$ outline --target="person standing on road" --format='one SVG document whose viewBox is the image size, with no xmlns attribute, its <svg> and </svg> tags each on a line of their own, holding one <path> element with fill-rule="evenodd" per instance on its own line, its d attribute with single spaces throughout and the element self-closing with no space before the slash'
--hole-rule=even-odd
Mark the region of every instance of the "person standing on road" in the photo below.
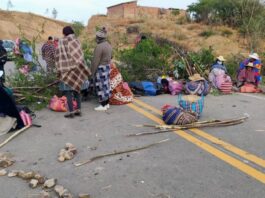
<svg viewBox="0 0 265 198">
<path fill-rule="evenodd" d="M 55 65 L 55 48 L 53 40 L 54 39 L 50 36 L 48 39 L 48 41 L 43 45 L 41 50 L 42 52 L 42 57 L 44 61 L 45 59 L 45 61 L 47 65 L 47 71 L 48 73 L 52 73 L 54 71 Z"/>
<path fill-rule="evenodd" d="M 0 77 L 1 81 L 0 83 L 4 83 L 5 81 L 5 75 L 4 66 L 7 61 L 7 52 L 3 46 L 3 42 L 4 41 L 0 40 L 0 71 L 4 71 L 3 72 L 1 79 Z"/>
<path fill-rule="evenodd" d="M 64 116 L 67 118 L 72 118 L 76 115 L 81 117 L 81 96 L 80 92 L 84 83 L 92 73 L 85 63 L 83 51 L 82 51 L 80 42 L 76 37 L 73 30 L 70 26 L 63 27 L 63 33 L 64 37 L 59 40 L 58 48 L 56 49 L 55 58 L 56 67 L 58 76 L 61 81 L 59 87 L 64 94 L 67 98 L 68 108 L 69 112 Z M 78 109 L 74 110 L 73 105 L 73 96 L 77 103 L 77 108 Z"/>
<path fill-rule="evenodd" d="M 97 45 L 94 51 L 94 54 L 91 68 L 94 81 L 94 83 L 99 100 L 100 105 L 94 109 L 97 111 L 106 111 L 109 107 L 109 99 L 111 95 L 110 84 L 110 66 L 112 55 L 112 48 L 108 41 L 107 40 L 107 32 L 105 27 L 102 28 L 96 32 L 96 39 Z"/>
</svg>

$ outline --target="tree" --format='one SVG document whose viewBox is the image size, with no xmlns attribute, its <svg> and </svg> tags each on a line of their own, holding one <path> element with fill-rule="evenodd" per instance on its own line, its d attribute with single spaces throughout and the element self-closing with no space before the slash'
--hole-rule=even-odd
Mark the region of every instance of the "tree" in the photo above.
<svg viewBox="0 0 265 198">
<path fill-rule="evenodd" d="M 74 31 L 76 36 L 80 36 L 80 35 L 85 27 L 83 23 L 79 21 L 73 21 L 72 28 L 73 26 Z"/>
<path fill-rule="evenodd" d="M 14 6 L 11 0 L 9 0 L 7 3 L 7 10 L 9 10 L 9 9 L 14 7 Z"/>
<path fill-rule="evenodd" d="M 52 14 L 53 18 L 56 19 L 58 14 L 58 11 L 54 8 L 53 7 Z"/>
<path fill-rule="evenodd" d="M 46 8 L 45 13 L 43 14 L 48 15 L 49 13 L 49 8 Z"/>
</svg>

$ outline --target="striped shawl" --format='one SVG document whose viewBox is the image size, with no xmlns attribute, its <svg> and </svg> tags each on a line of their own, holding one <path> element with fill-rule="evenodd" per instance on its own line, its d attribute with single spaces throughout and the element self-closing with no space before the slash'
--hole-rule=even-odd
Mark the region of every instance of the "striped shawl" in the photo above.
<svg viewBox="0 0 265 198">
<path fill-rule="evenodd" d="M 56 48 L 55 58 L 56 66 L 58 74 L 60 80 L 71 87 L 74 91 L 80 92 L 81 90 L 82 85 L 88 78 L 91 74 L 90 70 L 86 65 L 84 60 L 84 56 L 82 51 L 80 42 L 79 42 L 75 36 L 75 35 L 72 34 L 65 37 L 59 41 L 59 45 L 57 49 Z"/>
</svg>

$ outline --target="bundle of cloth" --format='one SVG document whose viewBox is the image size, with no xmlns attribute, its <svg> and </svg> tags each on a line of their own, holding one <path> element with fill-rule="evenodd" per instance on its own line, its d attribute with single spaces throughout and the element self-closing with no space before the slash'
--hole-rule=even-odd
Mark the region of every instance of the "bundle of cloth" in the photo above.
<svg viewBox="0 0 265 198">
<path fill-rule="evenodd" d="M 251 62 L 249 62 L 246 66 L 245 64 L 245 68 L 239 71 L 239 73 L 237 77 L 237 85 L 240 89 L 240 92 L 247 93 L 258 93 L 262 91 L 257 87 L 258 85 L 257 78 L 259 74 L 256 72 L 254 64 Z"/>
<path fill-rule="evenodd" d="M 129 86 L 126 82 L 124 82 L 121 74 L 118 69 L 114 63 L 111 63 L 110 76 L 110 80 L 111 94 L 110 101 L 109 101 L 111 105 L 122 105 L 130 103 L 133 101 L 133 94 Z"/>
<path fill-rule="evenodd" d="M 163 88 L 163 92 L 167 94 L 176 95 L 177 95 L 182 92 L 183 88 L 183 83 L 180 81 L 176 81 L 172 79 L 174 78 L 167 76 L 162 76 L 157 79 L 157 83 L 161 84 Z"/>
<path fill-rule="evenodd" d="M 185 92 L 188 94 L 194 95 L 205 96 L 209 93 L 211 88 L 207 80 L 206 80 L 197 73 L 192 76 L 189 77 L 189 79 L 190 81 L 186 83 L 185 88 Z"/>
<path fill-rule="evenodd" d="M 175 107 L 170 105 L 164 105 L 161 110 L 162 110 L 163 117 L 163 121 L 168 125 L 184 125 L 193 123 L 198 121 L 198 118 L 196 113 L 187 111 L 179 107 Z"/>
<path fill-rule="evenodd" d="M 210 74 L 209 75 L 209 82 L 211 82 L 212 86 L 217 89 L 221 92 L 225 94 L 230 94 L 232 91 L 232 82 L 231 78 L 228 74 L 227 69 L 224 63 L 226 61 L 223 56 L 219 56 L 218 58 L 217 56 L 215 63 L 212 65 Z"/>
</svg>

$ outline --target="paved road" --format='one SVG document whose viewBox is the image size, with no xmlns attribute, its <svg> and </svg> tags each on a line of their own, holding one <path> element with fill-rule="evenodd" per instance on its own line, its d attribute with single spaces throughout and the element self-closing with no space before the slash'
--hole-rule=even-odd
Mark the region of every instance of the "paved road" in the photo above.
<svg viewBox="0 0 265 198">
<path fill-rule="evenodd" d="M 235 94 L 228 96 L 207 96 L 205 103 L 205 107 L 202 120 L 218 118 L 222 119 L 239 117 L 246 113 L 250 114 L 250 119 L 243 124 L 224 128 L 206 128 L 202 130 L 181 131 L 150 136 L 134 137 L 126 137 L 126 135 L 143 131 L 152 132 L 150 128 L 135 128 L 135 124 L 153 124 L 161 122 L 158 109 L 165 104 L 176 104 L 176 97 L 166 95 L 155 97 L 140 97 L 134 104 L 122 106 L 112 106 L 108 113 L 94 112 L 93 109 L 97 102 L 93 99 L 83 104 L 83 117 L 70 120 L 63 119 L 63 114 L 52 112 L 46 109 L 37 113 L 38 117 L 35 122 L 42 125 L 42 128 L 32 128 L 18 137 L 0 150 L 2 152 L 9 152 L 13 154 L 17 162 L 9 170 L 17 169 L 38 171 L 50 178 L 57 178 L 60 184 L 69 189 L 73 194 L 84 193 L 90 193 L 91 197 L 100 198 L 213 198 L 264 198 L 265 192 L 265 154 L 264 150 L 265 134 L 264 116 L 265 104 L 265 95 L 239 95 Z M 0 177 L 0 184 L 1 198 L 21 198 L 32 197 L 41 190 L 31 190 L 24 181 L 14 178 Z M 141 151 L 102 159 L 78 168 L 73 166 L 73 162 L 91 158 L 96 155 L 112 151 L 132 148 L 156 142 L 168 138 L 169 142 Z M 78 149 L 78 155 L 71 161 L 61 163 L 57 162 L 57 154 L 67 141 L 76 145 Z M 96 147 L 95 151 L 90 149 Z"/>
</svg>

